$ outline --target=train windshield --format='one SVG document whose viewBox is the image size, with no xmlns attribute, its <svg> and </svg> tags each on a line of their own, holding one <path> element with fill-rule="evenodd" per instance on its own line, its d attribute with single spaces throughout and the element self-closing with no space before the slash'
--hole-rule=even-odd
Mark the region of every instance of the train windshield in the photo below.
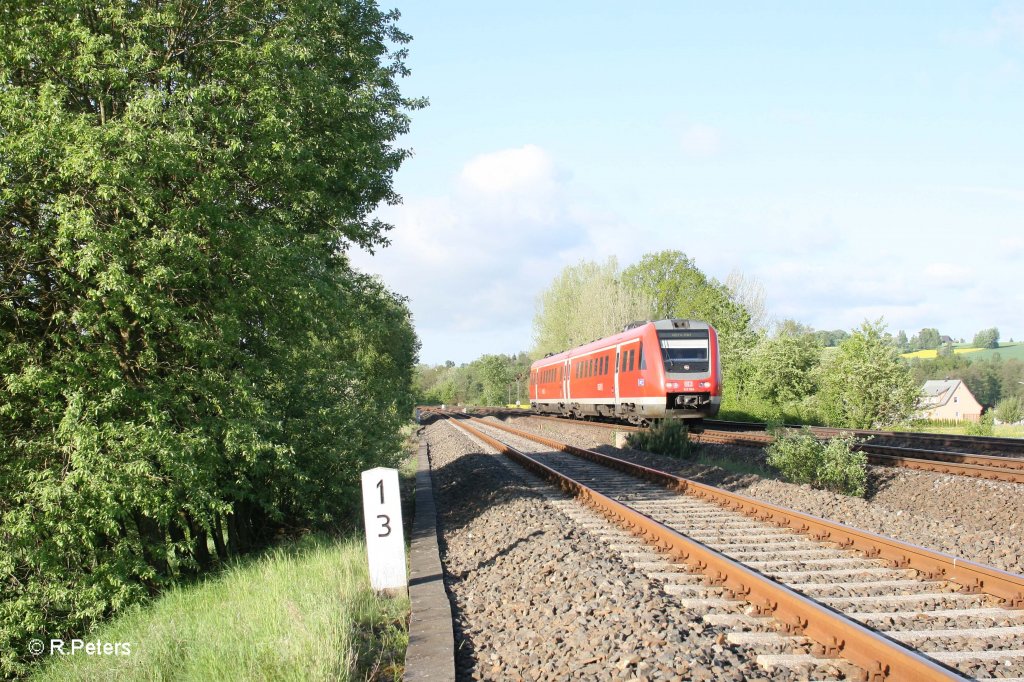
<svg viewBox="0 0 1024 682">
<path fill-rule="evenodd" d="M 658 335 L 659 343 L 666 372 L 671 373 L 704 373 L 709 371 L 709 349 L 708 332 L 705 328 L 701 330 L 659 330 Z"/>
</svg>

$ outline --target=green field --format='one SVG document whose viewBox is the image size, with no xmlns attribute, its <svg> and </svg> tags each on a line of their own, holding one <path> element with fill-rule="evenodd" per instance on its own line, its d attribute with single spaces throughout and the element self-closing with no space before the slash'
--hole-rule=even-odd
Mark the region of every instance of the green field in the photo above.
<svg viewBox="0 0 1024 682">
<path fill-rule="evenodd" d="M 46 681 L 109 680 L 326 680 L 401 679 L 407 637 L 406 620 L 409 600 L 378 598 L 370 588 L 365 547 L 360 536 L 337 540 L 323 536 L 307 536 L 301 540 L 287 543 L 259 557 L 246 560 L 201 583 L 169 591 L 147 606 L 138 607 L 80 638 L 88 642 L 129 643 L 130 655 L 54 655 L 33 679 Z"/>
<path fill-rule="evenodd" d="M 989 359 L 997 354 L 1004 360 L 1015 359 L 1024 361 L 1024 343 L 1001 343 L 999 349 L 983 349 L 965 356 L 972 361 L 983 359 Z"/>
<path fill-rule="evenodd" d="M 1004 360 L 1013 359 L 1024 360 L 1024 343 L 1001 343 L 998 349 L 977 349 L 965 344 L 954 346 L 955 353 L 972 361 L 991 358 L 997 354 Z M 937 353 L 934 349 L 903 354 L 903 358 L 935 358 Z"/>
</svg>

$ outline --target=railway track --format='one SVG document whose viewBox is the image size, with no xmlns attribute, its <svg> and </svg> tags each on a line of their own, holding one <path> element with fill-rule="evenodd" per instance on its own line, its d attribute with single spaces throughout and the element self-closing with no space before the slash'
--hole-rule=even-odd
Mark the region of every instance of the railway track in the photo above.
<svg viewBox="0 0 1024 682">
<path fill-rule="evenodd" d="M 892 466 L 939 473 L 1015 483 L 1024 483 L 1024 457 L 989 455 L 892 445 L 873 440 L 878 437 L 902 438 L 904 434 L 893 432 L 875 432 L 812 427 L 812 431 L 821 438 L 831 437 L 844 433 L 852 433 L 862 438 L 869 436 L 873 439 L 856 444 L 855 449 L 864 452 L 872 465 Z M 705 420 L 703 429 L 691 431 L 691 438 L 696 442 L 766 448 L 772 441 L 772 435 L 755 431 L 764 431 L 764 425 L 741 422 L 722 422 Z M 494 416 L 507 414 L 566 423 L 572 423 L 627 432 L 640 431 L 640 427 L 594 421 L 567 420 L 563 418 L 529 413 L 516 413 L 494 412 Z M 732 428 L 761 426 L 761 430 L 753 427 L 753 433 L 707 428 L 724 424 Z M 953 442 L 941 436 L 936 436 L 944 442 Z M 926 438 L 918 442 L 927 442 Z M 1012 441 L 1016 439 L 999 439 Z"/>
<path fill-rule="evenodd" d="M 1024 676 L 1024 576 L 1015 575 L 785 509 L 487 421 L 459 418 L 455 423 L 625 525 L 615 541 L 625 557 L 646 557 L 655 575 L 687 607 L 701 611 L 707 621 L 737 628 L 729 639 L 761 651 L 759 662 L 765 667 L 820 667 L 821 656 L 841 656 L 862 670 L 866 679 L 930 679 L 987 678 L 1020 679 Z"/>
<path fill-rule="evenodd" d="M 864 452 L 871 464 L 883 466 L 895 466 L 925 471 L 1017 483 L 1024 483 L 1024 459 L 1018 458 L 927 450 L 878 444 L 869 441 L 856 444 L 854 449 Z M 739 433 L 706 429 L 692 435 L 693 440 L 698 442 L 765 447 L 774 439 L 768 434 Z"/>
<path fill-rule="evenodd" d="M 869 439 L 878 443 L 906 443 L 905 447 L 927 450 L 946 450 L 958 453 L 997 454 L 1007 457 L 1024 457 L 1024 439 L 981 436 L 967 436 L 913 432 L 901 432 L 874 430 L 844 429 L 811 426 L 811 430 L 822 437 L 830 437 L 843 433 L 851 433 L 861 438 Z M 718 430 L 737 431 L 765 431 L 767 427 L 764 423 L 715 420 L 705 420 L 705 424 Z"/>
</svg>

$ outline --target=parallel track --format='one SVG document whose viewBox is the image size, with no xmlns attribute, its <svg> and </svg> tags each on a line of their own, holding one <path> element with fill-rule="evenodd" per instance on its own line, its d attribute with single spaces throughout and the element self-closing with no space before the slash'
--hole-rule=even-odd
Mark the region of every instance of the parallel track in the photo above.
<svg viewBox="0 0 1024 682">
<path fill-rule="evenodd" d="M 946 437 L 932 434 L 905 434 L 894 432 L 876 432 L 812 427 L 813 432 L 822 439 L 844 433 L 850 433 L 872 439 L 856 444 L 855 449 L 864 452 L 872 465 L 893 466 L 931 472 L 1015 483 L 1024 483 L 1024 457 L 1001 456 L 897 446 L 876 442 L 876 438 L 883 437 L 892 439 L 922 435 L 947 442 Z M 751 431 L 764 430 L 764 425 L 741 422 L 726 422 L 705 420 L 703 428 L 691 431 L 691 438 L 697 442 L 762 447 L 771 444 L 772 437 L 766 433 L 738 433 L 734 431 L 711 429 L 706 427 L 725 425 L 732 428 L 749 427 Z M 639 427 L 596 421 L 574 420 L 526 412 L 508 412 L 494 411 L 494 416 L 505 414 L 631 432 L 643 430 Z M 997 439 L 1001 441 L 1014 441 L 1018 439 Z M 918 438 L 922 443 L 928 438 Z"/>
<path fill-rule="evenodd" d="M 751 604 L 759 616 L 771 615 L 784 629 L 815 641 L 818 655 L 841 656 L 864 670 L 869 680 L 957 679 L 957 672 L 987 678 L 993 662 L 1009 661 L 1008 672 L 1024 671 L 1024 576 L 1012 574 L 793 511 L 488 421 L 457 419 L 459 425 L 612 518 L 706 578 L 686 572 L 665 574 L 667 592 L 705 594 L 710 584 L 723 599 L 700 602 L 711 607 L 706 619 L 762 631 L 735 634 L 734 641 L 756 644 L 780 639 L 768 619 L 743 615 L 735 600 Z M 468 421 L 543 445 L 541 454 L 526 454 L 464 422 Z M 788 661 L 809 658 L 805 653 L 780 657 Z"/>
</svg>

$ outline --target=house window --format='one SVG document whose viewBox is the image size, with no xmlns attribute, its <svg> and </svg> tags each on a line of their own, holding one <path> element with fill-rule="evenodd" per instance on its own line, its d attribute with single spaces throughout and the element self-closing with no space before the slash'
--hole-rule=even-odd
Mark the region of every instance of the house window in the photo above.
<svg viewBox="0 0 1024 682">
<path fill-rule="evenodd" d="M 954 396 L 953 398 L 953 402 L 956 403 L 958 403 L 958 396 Z"/>
</svg>

